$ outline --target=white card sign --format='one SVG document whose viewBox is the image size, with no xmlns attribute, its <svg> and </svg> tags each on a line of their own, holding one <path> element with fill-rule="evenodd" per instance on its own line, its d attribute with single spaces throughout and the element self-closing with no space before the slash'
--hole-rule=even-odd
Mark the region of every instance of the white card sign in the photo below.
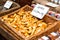
<svg viewBox="0 0 60 40">
<path fill-rule="evenodd" d="M 7 1 L 4 6 L 4 7 L 9 9 L 13 3 L 12 1 Z"/>
<path fill-rule="evenodd" d="M 51 2 L 47 2 L 49 3 L 47 3 L 45 4 L 52 7 L 56 7 L 60 6 Z"/>
<path fill-rule="evenodd" d="M 31 14 L 34 16 L 35 16 L 41 19 L 45 16 L 49 9 L 50 8 L 43 5 L 37 4 L 33 10 Z"/>
</svg>

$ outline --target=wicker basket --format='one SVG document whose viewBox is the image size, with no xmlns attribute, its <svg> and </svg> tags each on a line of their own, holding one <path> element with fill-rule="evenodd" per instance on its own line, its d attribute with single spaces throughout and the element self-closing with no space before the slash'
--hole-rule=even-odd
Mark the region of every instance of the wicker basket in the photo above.
<svg viewBox="0 0 60 40">
<path fill-rule="evenodd" d="M 3 14 L 7 14 L 16 10 L 17 9 L 21 7 L 16 3 L 14 1 L 10 9 L 6 10 L 7 9 L 3 8 L 4 5 L 7 0 L 3 1 L 1 0 L 0 3 L 0 16 L 5 15 Z"/>
<path fill-rule="evenodd" d="M 40 32 L 37 34 L 31 36 L 27 38 L 21 34 L 17 33 L 17 31 L 8 24 L 6 22 L 2 21 L 1 22 L 1 17 L 0 19 L 0 23 L 2 27 L 3 28 L 7 30 L 8 29 L 9 29 L 11 34 L 14 34 L 12 35 L 16 37 L 15 40 L 17 38 L 19 40 L 37 40 L 35 38 L 40 35 L 51 29 L 55 27 L 59 22 L 58 22 L 54 19 L 50 17 L 47 15 L 43 18 L 44 22 L 46 22 L 48 25 L 48 23 L 52 23 L 52 24 L 48 26 L 45 30 Z M 29 6 L 27 5 L 18 10 L 12 13 L 8 14 L 9 15 L 19 12 L 20 10 L 31 11 L 32 11 L 32 8 Z M 8 31 L 8 33 L 9 33 L 9 32 Z"/>
<path fill-rule="evenodd" d="M 48 35 L 52 32 L 57 32 L 58 29 L 60 29 L 60 21 L 56 26 L 50 29 L 47 30 L 49 31 L 46 31 L 43 33 L 35 37 L 34 39 L 32 38 L 34 40 L 38 40 L 38 38 L 42 38 L 40 37 Z M 31 40 L 31 39 L 30 38 L 30 40 Z"/>
</svg>

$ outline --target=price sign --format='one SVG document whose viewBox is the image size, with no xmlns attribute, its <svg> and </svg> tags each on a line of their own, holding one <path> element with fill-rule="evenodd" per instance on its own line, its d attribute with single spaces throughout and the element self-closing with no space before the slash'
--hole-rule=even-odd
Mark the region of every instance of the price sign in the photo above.
<svg viewBox="0 0 60 40">
<path fill-rule="evenodd" d="M 9 9 L 13 3 L 12 1 L 7 1 L 4 6 L 4 7 Z"/>
<path fill-rule="evenodd" d="M 37 17 L 41 19 L 44 17 L 47 12 L 48 12 L 49 8 L 43 5 L 37 4 L 31 13 L 32 15 Z"/>
<path fill-rule="evenodd" d="M 51 2 L 47 2 L 49 3 L 47 3 L 45 4 L 52 7 L 56 7 L 60 6 Z"/>
</svg>

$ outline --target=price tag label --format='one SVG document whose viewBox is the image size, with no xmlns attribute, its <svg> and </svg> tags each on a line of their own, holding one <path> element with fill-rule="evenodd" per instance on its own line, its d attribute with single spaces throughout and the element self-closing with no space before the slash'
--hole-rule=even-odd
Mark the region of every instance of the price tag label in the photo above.
<svg viewBox="0 0 60 40">
<path fill-rule="evenodd" d="M 50 8 L 43 5 L 37 4 L 31 13 L 32 15 L 37 17 L 41 19 L 45 16 L 49 9 Z"/>
<path fill-rule="evenodd" d="M 9 9 L 13 3 L 12 1 L 7 1 L 4 6 L 4 7 Z"/>
<path fill-rule="evenodd" d="M 56 7 L 60 6 L 51 2 L 47 2 L 49 3 L 47 3 L 45 4 L 52 7 Z"/>
</svg>

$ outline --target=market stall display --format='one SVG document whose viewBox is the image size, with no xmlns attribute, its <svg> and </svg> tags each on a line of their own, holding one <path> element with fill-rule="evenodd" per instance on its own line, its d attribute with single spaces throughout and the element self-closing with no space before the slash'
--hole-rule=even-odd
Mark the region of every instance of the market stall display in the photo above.
<svg viewBox="0 0 60 40">
<path fill-rule="evenodd" d="M 60 20 L 60 13 L 57 13 L 53 11 L 49 11 L 48 14 L 53 17 L 57 20 Z"/>
<path fill-rule="evenodd" d="M 37 39 L 40 40 L 60 40 L 60 29 L 58 29 L 58 30 L 50 32 L 51 33 L 47 35 L 47 34 L 43 36 L 40 38 Z"/>
<path fill-rule="evenodd" d="M 15 29 L 18 31 L 16 32 L 21 32 L 23 34 L 27 37 L 29 37 L 31 35 L 39 33 L 40 31 L 44 31 L 47 27 L 48 25 L 44 22 L 42 21 L 44 20 L 39 20 L 30 14 L 32 12 L 30 11 L 26 11 L 28 12 L 22 11 L 18 12 L 20 13 L 15 13 L 11 15 L 7 15 L 2 17 L 2 21 L 4 21 L 10 25 Z"/>
<path fill-rule="evenodd" d="M 10 13 L 11 14 L 5 15 L 0 18 L 1 25 L 4 26 L 3 29 L 5 26 L 7 26 L 7 28 L 9 28 L 11 32 L 12 31 L 12 32 L 15 32 L 13 34 L 15 33 L 19 38 L 18 39 L 20 39 L 20 40 L 33 40 L 34 39 L 37 38 L 36 36 L 38 36 L 41 35 L 42 33 L 45 33 L 47 31 L 53 28 L 60 22 L 57 22 L 55 19 L 52 18 L 47 15 L 41 20 L 33 16 L 33 15 L 30 14 L 33 9 L 31 7 L 27 5 L 21 8 L 22 8 L 12 13 Z M 47 20 L 49 20 L 47 21 Z M 6 25 L 4 26 L 4 25 Z"/>
<path fill-rule="evenodd" d="M 44 0 L 46 1 L 42 0 L 41 1 L 39 0 L 36 0 L 32 1 L 32 5 L 31 5 L 33 9 L 37 3 L 42 4 L 41 2 L 43 1 L 46 2 L 42 5 L 46 4 L 44 5 L 50 8 L 49 13 L 48 11 L 49 16 L 58 21 L 60 20 L 60 10 L 59 12 L 60 8 L 59 4 L 55 4 L 54 2 L 50 2 L 53 0 Z M 54 0 L 54 1 L 55 1 L 56 0 Z M 57 0 L 57 1 L 58 1 L 59 0 Z"/>
<path fill-rule="evenodd" d="M 4 6 L 7 0 L 3 1 L 1 0 L 0 3 L 0 16 L 4 15 L 5 14 L 9 14 L 7 13 L 12 12 L 18 9 L 19 8 L 20 8 L 19 4 L 15 3 L 17 2 L 10 1 L 13 2 L 12 6 L 8 9 L 4 8 Z"/>
</svg>

